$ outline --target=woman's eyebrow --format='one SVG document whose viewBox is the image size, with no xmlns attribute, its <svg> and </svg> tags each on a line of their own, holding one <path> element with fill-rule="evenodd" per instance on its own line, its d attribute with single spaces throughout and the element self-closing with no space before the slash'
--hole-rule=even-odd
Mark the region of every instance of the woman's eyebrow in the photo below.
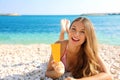
<svg viewBox="0 0 120 80">
<path fill-rule="evenodd" d="M 72 27 L 76 27 L 74 24 Z"/>
</svg>

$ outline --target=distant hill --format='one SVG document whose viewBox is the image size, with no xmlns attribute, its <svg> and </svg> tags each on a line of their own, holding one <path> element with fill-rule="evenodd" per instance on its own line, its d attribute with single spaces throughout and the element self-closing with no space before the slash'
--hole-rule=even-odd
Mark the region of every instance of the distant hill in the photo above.
<svg viewBox="0 0 120 80">
<path fill-rule="evenodd" d="M 0 14 L 0 16 L 21 16 L 17 13 L 8 13 L 6 14 Z"/>
<path fill-rule="evenodd" d="M 81 14 L 81 16 L 97 16 L 110 15 L 120 15 L 120 13 L 84 13 L 86 14 Z"/>
</svg>

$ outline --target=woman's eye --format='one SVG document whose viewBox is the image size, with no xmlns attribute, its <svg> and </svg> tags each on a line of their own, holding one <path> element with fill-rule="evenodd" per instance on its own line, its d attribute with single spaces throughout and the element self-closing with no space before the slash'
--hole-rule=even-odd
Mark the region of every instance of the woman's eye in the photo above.
<svg viewBox="0 0 120 80">
<path fill-rule="evenodd" d="M 80 31 L 82 33 L 86 33 L 84 31 Z"/>
<path fill-rule="evenodd" d="M 72 31 L 76 31 L 76 29 L 74 28 L 72 28 Z"/>
</svg>

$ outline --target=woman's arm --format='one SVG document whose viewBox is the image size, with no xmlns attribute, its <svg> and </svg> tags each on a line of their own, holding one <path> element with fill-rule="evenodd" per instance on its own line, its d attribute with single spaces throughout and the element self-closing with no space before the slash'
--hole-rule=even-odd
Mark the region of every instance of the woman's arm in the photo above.
<svg viewBox="0 0 120 80">
<path fill-rule="evenodd" d="M 101 68 L 102 72 L 104 72 L 110 74 L 109 70 L 108 69 L 103 60 L 100 56 L 101 55 L 97 55 L 98 62 Z"/>
<path fill-rule="evenodd" d="M 108 74 L 104 72 L 102 72 L 98 74 L 93 76 L 81 78 L 82 79 L 75 79 L 78 80 L 112 80 L 112 77 Z"/>
<path fill-rule="evenodd" d="M 101 70 L 103 71 L 100 73 L 96 75 L 84 78 L 82 80 L 112 80 L 112 77 L 108 69 L 108 68 L 106 68 L 106 66 L 103 60 L 102 60 L 102 58 L 100 57 L 100 55 L 97 55 L 98 62 L 100 64 Z M 81 79 L 80 80 L 81 80 Z"/>
<path fill-rule="evenodd" d="M 71 77 L 64 79 L 67 80 L 112 80 L 112 77 L 109 71 L 106 67 L 104 62 L 98 54 L 97 59 L 98 57 L 98 61 L 102 70 L 102 72 L 93 76 L 81 78 L 80 79 L 76 79 L 70 78 Z"/>
<path fill-rule="evenodd" d="M 101 73 L 100 73 L 96 75 L 88 77 L 86 77 L 78 79 L 73 78 L 69 77 L 64 80 L 112 80 L 112 77 L 108 74 L 103 72 Z"/>
<path fill-rule="evenodd" d="M 100 56 L 100 55 L 95 56 L 97 57 L 99 65 L 100 65 L 102 72 L 96 75 L 88 77 L 81 79 L 79 80 L 112 80 L 112 77 L 109 71 L 106 67 L 105 63 L 104 62 Z"/>
<path fill-rule="evenodd" d="M 93 76 L 81 78 L 77 79 L 69 77 L 64 80 L 112 80 L 112 77 L 108 74 L 104 72 L 102 72 L 98 74 Z"/>
</svg>

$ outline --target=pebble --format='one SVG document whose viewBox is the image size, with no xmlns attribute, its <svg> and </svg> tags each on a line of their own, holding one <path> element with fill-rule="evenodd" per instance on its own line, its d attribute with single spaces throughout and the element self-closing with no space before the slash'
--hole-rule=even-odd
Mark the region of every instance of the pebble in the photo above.
<svg viewBox="0 0 120 80">
<path fill-rule="evenodd" d="M 54 80 L 45 76 L 45 72 L 47 68 L 48 61 L 50 57 L 51 54 L 50 45 L 44 44 L 35 44 L 31 45 L 0 45 L 0 76 L 0 80 Z M 104 45 L 100 45 L 100 49 L 99 52 L 102 58 L 109 67 L 110 68 L 108 68 L 113 76 L 114 80 L 120 80 L 120 50 L 120 46 L 114 46 Z M 70 73 L 66 73 L 58 79 L 56 80 L 62 80 L 69 76 L 71 76 L 72 77 Z"/>
</svg>

